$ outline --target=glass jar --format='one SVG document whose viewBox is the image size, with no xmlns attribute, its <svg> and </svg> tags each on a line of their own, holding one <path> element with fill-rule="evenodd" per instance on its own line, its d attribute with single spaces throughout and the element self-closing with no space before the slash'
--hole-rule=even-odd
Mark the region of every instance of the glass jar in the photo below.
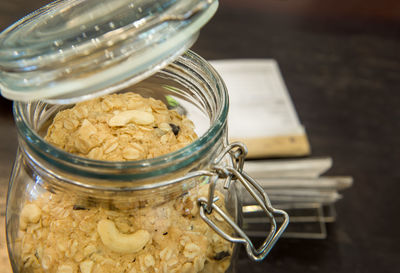
<svg viewBox="0 0 400 273">
<path fill-rule="evenodd" d="M 7 204 L 7 237 L 11 261 L 14 272 L 65 272 L 110 272 L 114 269 L 118 272 L 137 272 L 151 272 L 156 268 L 162 272 L 182 272 L 227 272 L 234 269 L 231 264 L 236 251 L 233 243 L 247 242 L 247 238 L 235 223 L 240 223 L 240 205 L 235 188 L 236 180 L 247 180 L 240 173 L 239 167 L 234 167 L 243 157 L 244 150 L 240 144 L 228 145 L 226 124 L 228 109 L 227 91 L 220 77 L 206 61 L 189 51 L 172 64 L 137 85 L 119 91 L 124 92 L 133 90 L 145 96 L 160 98 L 173 98 L 203 132 L 199 132 L 200 137 L 187 147 L 172 153 L 149 160 L 121 162 L 106 162 L 87 159 L 59 150 L 42 139 L 55 113 L 69 106 L 34 102 L 28 103 L 18 102 L 14 103 L 14 114 L 19 136 L 20 147 L 11 178 Z M 247 244 L 255 260 L 265 257 L 270 245 L 280 236 L 280 229 L 258 251 Z M 108 241 L 102 237 L 103 229 L 110 229 L 114 237 Z M 261 200 L 264 208 L 270 205 Z M 145 231 L 142 235 L 135 227 Z"/>
<path fill-rule="evenodd" d="M 288 214 L 272 207 L 264 190 L 242 170 L 247 150 L 242 143 L 228 143 L 227 134 L 228 94 L 223 82 L 215 70 L 202 58 L 190 51 L 182 54 L 197 36 L 196 31 L 212 15 L 197 15 L 205 4 L 215 6 L 215 1 L 190 1 L 196 3 L 189 13 L 177 8 L 179 16 L 167 15 L 174 28 L 158 20 L 164 16 L 149 17 L 158 28 L 173 30 L 171 35 L 175 35 L 176 20 L 186 34 L 178 37 L 165 49 L 166 36 L 154 35 L 154 29 L 144 28 L 141 36 L 134 33 L 133 37 L 146 37 L 144 45 L 152 44 L 149 40 L 158 38 L 150 48 L 144 47 L 144 52 L 127 54 L 125 39 L 113 54 L 99 45 L 103 39 L 95 39 L 95 46 L 68 46 L 80 39 L 55 40 L 56 51 L 45 47 L 50 53 L 42 56 L 43 39 L 35 46 L 24 51 L 15 49 L 15 56 L 1 54 L 8 50 L 0 50 L 3 95 L 17 100 L 14 104 L 14 114 L 19 140 L 19 147 L 9 186 L 6 215 L 7 241 L 13 272 L 79 272 L 83 273 L 116 272 L 234 272 L 234 257 L 237 251 L 236 245 L 243 244 L 249 257 L 256 261 L 264 259 L 288 224 Z M 113 92 L 131 92 L 161 100 L 193 121 L 200 137 L 180 150 L 151 159 L 121 162 L 97 161 L 65 152 L 47 143 L 43 138 L 55 115 L 61 110 L 72 107 L 71 102 Z M 244 187 L 255 199 L 270 220 L 270 226 L 264 243 L 256 248 L 240 227 L 241 206 L 236 187 Z M 30 33 L 54 35 L 55 31 L 45 31 L 41 28 L 53 24 L 36 22 L 41 16 L 60 19 L 52 13 L 53 4 L 7 30 L 0 40 L 0 46 L 8 47 L 16 42 L 22 49 L 36 37 L 28 37 L 24 42 L 17 39 Z M 95 51 L 77 65 L 75 54 L 78 48 Z M 56 10 L 69 13 L 71 6 L 59 6 L 61 2 L 55 2 Z M 56 66 L 53 70 L 40 66 L 43 58 Z M 286 218 L 279 228 L 273 217 L 278 214 Z M 99 67 L 93 56 L 106 58 L 105 65 Z M 133 60 L 142 61 L 140 66 L 130 69 Z M 105 1 L 83 1 L 91 8 L 91 4 Z M 99 13 L 98 5 L 90 14 L 94 16 Z M 58 87 L 57 94 L 49 97 L 49 93 Z M 116 51 L 125 53 L 118 58 L 113 55 Z M 74 21 L 67 16 L 66 23 L 74 25 Z M 196 27 L 192 29 L 187 26 L 191 20 Z M 135 45 L 143 45 L 142 40 L 134 41 Z M 151 63 L 150 68 L 142 69 L 147 62 Z M 162 8 L 174 1 L 164 1 Z M 188 1 L 177 1 L 186 7 Z M 36 96 L 39 100 L 24 102 Z M 94 25 L 92 29 L 99 30 L 101 25 Z M 150 16 L 157 9 L 150 8 Z M 109 36 L 115 31 L 107 32 L 103 35 Z M 119 4 L 132 1 L 118 0 Z M 25 97 L 24 88 L 30 89 Z M 58 44 L 66 47 L 60 51 Z M 135 17 L 135 23 L 143 20 Z M 77 8 L 79 14 L 86 14 Z M 182 44 L 186 45 L 176 50 Z"/>
</svg>

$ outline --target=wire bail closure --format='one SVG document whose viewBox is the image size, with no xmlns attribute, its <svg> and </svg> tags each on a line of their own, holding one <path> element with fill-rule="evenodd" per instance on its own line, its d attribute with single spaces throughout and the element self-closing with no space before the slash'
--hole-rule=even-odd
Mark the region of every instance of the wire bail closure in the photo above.
<svg viewBox="0 0 400 273">
<path fill-rule="evenodd" d="M 212 176 L 208 194 L 208 198 L 200 197 L 198 201 L 200 208 L 200 215 L 203 220 L 222 237 L 230 242 L 244 244 L 248 255 L 253 261 L 260 261 L 264 259 L 275 244 L 286 228 L 289 222 L 289 216 L 285 211 L 273 208 L 269 199 L 266 193 L 263 189 L 256 181 L 243 171 L 244 160 L 247 154 L 247 148 L 243 143 L 235 142 L 228 145 L 214 161 L 212 167 Z M 237 181 L 241 183 L 252 196 L 270 220 L 271 226 L 267 237 L 263 243 L 259 248 L 255 247 L 249 238 L 241 228 L 225 213 L 214 203 L 219 199 L 214 197 L 215 189 L 217 183 L 219 179 L 225 179 L 224 185 L 224 189 L 228 189 L 232 183 Z M 232 237 L 219 228 L 207 215 L 214 211 L 219 214 L 237 233 L 238 237 Z M 283 223 L 278 228 L 274 215 L 281 215 L 284 219 Z M 230 155 L 231 167 L 223 163 L 223 159 L 226 155 Z"/>
</svg>

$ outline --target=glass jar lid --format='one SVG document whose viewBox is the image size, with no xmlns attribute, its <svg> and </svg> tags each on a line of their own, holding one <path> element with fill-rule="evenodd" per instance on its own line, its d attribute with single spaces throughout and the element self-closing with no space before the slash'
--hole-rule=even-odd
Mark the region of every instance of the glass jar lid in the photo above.
<svg viewBox="0 0 400 273">
<path fill-rule="evenodd" d="M 173 61 L 187 50 L 196 40 L 199 30 L 214 14 L 218 5 L 218 0 L 66 0 L 54 2 L 34 12 L 12 25 L 0 34 L 0 87 L 2 95 L 7 98 L 20 101 L 45 100 L 51 103 L 71 103 L 106 94 L 136 83 L 156 72 Z"/>
</svg>

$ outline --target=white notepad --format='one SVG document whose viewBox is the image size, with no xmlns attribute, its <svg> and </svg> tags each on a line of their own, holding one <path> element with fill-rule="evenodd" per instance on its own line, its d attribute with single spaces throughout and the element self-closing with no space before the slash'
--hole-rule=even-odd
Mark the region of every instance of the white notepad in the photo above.
<svg viewBox="0 0 400 273">
<path fill-rule="evenodd" d="M 245 142 L 249 149 L 249 157 L 285 156 L 297 156 L 309 154 L 310 150 L 308 142 L 304 128 L 301 124 L 284 82 L 276 61 L 271 59 L 235 59 L 231 60 L 219 60 L 210 62 L 222 77 L 228 89 L 230 101 L 230 106 L 228 122 L 229 136 L 232 141 L 239 140 Z"/>
</svg>

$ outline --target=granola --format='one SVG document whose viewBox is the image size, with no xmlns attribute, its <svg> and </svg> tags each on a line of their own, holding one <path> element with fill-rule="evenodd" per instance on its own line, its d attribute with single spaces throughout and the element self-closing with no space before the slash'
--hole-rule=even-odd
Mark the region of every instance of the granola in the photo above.
<svg viewBox="0 0 400 273">
<path fill-rule="evenodd" d="M 229 266 L 232 253 L 232 245 L 214 232 L 199 216 L 197 201 L 198 196 L 207 196 L 208 185 L 204 185 L 177 199 L 155 207 L 149 207 L 127 210 L 105 207 L 100 204 L 85 207 L 80 205 L 76 205 L 79 200 L 74 195 L 45 193 L 35 200 L 24 205 L 21 215 L 20 236 L 18 242 L 21 253 L 22 272 L 33 272 L 104 273 L 125 272 L 129 273 L 144 272 L 158 272 L 162 273 L 171 272 L 195 272 L 212 273 L 225 272 Z M 226 223 L 215 217 L 211 216 L 212 220 L 220 224 L 224 229 L 228 228 Z M 222 206 L 225 198 L 217 192 L 219 198 L 218 205 Z"/>
<path fill-rule="evenodd" d="M 79 196 L 65 192 L 46 192 L 35 199 L 25 203 L 20 215 L 20 233 L 16 244 L 20 254 L 22 272 L 89 273 L 136 273 L 140 272 L 179 273 L 191 272 L 214 273 L 225 272 L 230 265 L 232 253 L 232 244 L 222 238 L 199 217 L 198 196 L 206 197 L 208 193 L 208 184 L 202 184 L 176 198 L 160 204 L 142 206 L 112 202 L 86 202 Z M 45 139 L 60 148 L 78 155 L 99 160 L 114 161 L 135 160 L 151 158 L 177 150 L 187 145 L 197 138 L 191 121 L 166 107 L 162 102 L 151 98 L 145 98 L 133 93 L 111 95 L 80 103 L 69 109 L 62 111 L 56 115 Z M 212 220 L 218 223 L 223 230 L 228 230 L 230 226 L 219 217 L 211 215 Z M 225 210 L 225 198 L 220 192 L 216 191 L 218 198 L 217 205 Z"/>
<path fill-rule="evenodd" d="M 111 161 L 120 161 L 149 159 L 175 151 L 189 144 L 197 138 L 193 123 L 185 117 L 180 115 L 174 110 L 169 110 L 162 101 L 151 98 L 144 98 L 138 94 L 129 92 L 120 94 L 114 94 L 79 103 L 72 108 L 59 112 L 55 117 L 52 124 L 49 128 L 45 140 L 58 147 L 68 152 L 92 159 Z"/>
</svg>

